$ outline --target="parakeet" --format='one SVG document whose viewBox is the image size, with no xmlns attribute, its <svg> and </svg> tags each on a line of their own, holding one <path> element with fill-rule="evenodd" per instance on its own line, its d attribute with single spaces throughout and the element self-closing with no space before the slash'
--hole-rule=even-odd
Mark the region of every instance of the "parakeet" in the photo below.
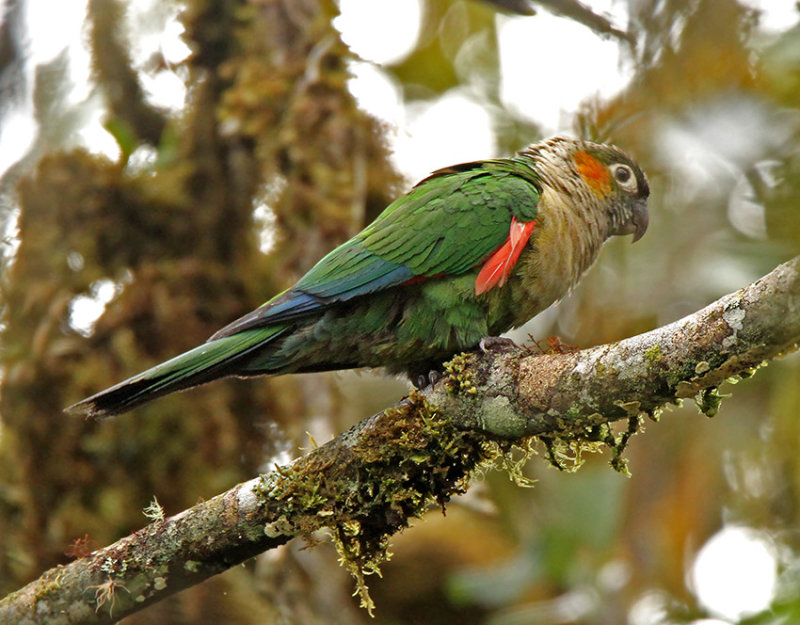
<svg viewBox="0 0 800 625">
<path fill-rule="evenodd" d="M 367 227 L 324 257 L 293 286 L 217 332 L 203 344 L 67 408 L 94 418 L 114 415 L 164 395 L 227 376 L 250 376 L 379 366 L 413 376 L 428 372 L 456 353 L 476 347 L 484 337 L 495 336 L 520 325 L 563 297 L 595 260 L 603 243 L 611 236 L 633 234 L 634 243 L 647 231 L 649 185 L 643 172 L 633 160 L 616 147 L 557 136 L 525 148 L 512 157 L 460 164 L 435 171 L 390 205 Z"/>
</svg>

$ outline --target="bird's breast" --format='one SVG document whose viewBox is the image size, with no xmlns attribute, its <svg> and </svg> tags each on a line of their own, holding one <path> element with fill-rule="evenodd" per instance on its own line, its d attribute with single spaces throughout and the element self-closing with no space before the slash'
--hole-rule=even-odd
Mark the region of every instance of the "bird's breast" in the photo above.
<svg viewBox="0 0 800 625">
<path fill-rule="evenodd" d="M 523 323 L 565 296 L 595 260 L 605 239 L 605 226 L 602 213 L 593 207 L 574 202 L 557 191 L 546 189 L 542 196 L 536 228 L 520 260 L 517 274 L 515 298 L 519 307 L 518 321 L 524 317 Z"/>
</svg>

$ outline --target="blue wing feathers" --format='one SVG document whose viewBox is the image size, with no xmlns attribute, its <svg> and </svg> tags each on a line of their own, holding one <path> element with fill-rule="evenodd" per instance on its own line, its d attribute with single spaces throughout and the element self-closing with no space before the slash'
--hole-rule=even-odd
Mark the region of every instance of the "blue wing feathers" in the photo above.
<svg viewBox="0 0 800 625">
<path fill-rule="evenodd" d="M 319 281 L 306 280 L 309 274 L 294 287 L 278 296 L 263 306 L 240 318 L 214 334 L 209 340 L 214 340 L 241 332 L 245 330 L 291 320 L 328 307 L 335 302 L 340 302 L 386 289 L 409 280 L 415 276 L 412 270 L 405 266 L 383 260 L 375 256 L 366 256 L 356 267 L 359 271 L 337 276 L 335 272 L 327 272 L 336 277 Z"/>
</svg>

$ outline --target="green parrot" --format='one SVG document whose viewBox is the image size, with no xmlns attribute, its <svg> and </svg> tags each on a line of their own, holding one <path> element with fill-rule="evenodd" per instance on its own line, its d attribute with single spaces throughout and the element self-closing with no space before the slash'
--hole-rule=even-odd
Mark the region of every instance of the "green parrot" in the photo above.
<svg viewBox="0 0 800 625">
<path fill-rule="evenodd" d="M 634 243 L 647 231 L 649 186 L 643 172 L 632 159 L 616 147 L 558 136 L 525 148 L 512 157 L 461 164 L 436 171 L 392 203 L 367 227 L 324 257 L 293 286 L 217 332 L 203 344 L 71 406 L 66 410 L 92 417 L 112 416 L 167 394 L 227 376 L 271 375 L 364 367 L 385 367 L 392 372 L 406 372 L 415 380 L 456 353 L 477 347 L 484 337 L 493 337 L 524 323 L 565 295 L 593 262 L 609 236 L 633 234 Z"/>
</svg>

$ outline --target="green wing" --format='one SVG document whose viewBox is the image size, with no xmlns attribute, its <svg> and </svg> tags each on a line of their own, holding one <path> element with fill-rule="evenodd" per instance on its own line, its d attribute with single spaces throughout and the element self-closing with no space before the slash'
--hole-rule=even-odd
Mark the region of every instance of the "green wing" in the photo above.
<svg viewBox="0 0 800 625">
<path fill-rule="evenodd" d="M 409 268 L 415 276 L 456 275 L 470 270 L 501 245 L 508 236 L 512 217 L 516 216 L 519 221 L 528 222 L 536 218 L 541 187 L 532 169 L 524 163 L 508 159 L 467 164 L 438 171 L 418 184 L 410 193 L 388 207 L 381 216 L 354 239 L 381 260 L 395 262 Z"/>
<path fill-rule="evenodd" d="M 338 303 L 420 279 L 461 274 L 473 268 L 504 243 L 508 236 L 512 217 L 522 222 L 529 222 L 536 218 L 541 186 L 539 178 L 522 157 L 463 164 L 438 171 L 416 185 L 411 191 L 388 206 L 378 218 L 357 235 L 334 250 L 317 263 L 296 285 L 220 331 L 211 338 L 216 339 L 249 329 L 298 318 Z"/>
</svg>

